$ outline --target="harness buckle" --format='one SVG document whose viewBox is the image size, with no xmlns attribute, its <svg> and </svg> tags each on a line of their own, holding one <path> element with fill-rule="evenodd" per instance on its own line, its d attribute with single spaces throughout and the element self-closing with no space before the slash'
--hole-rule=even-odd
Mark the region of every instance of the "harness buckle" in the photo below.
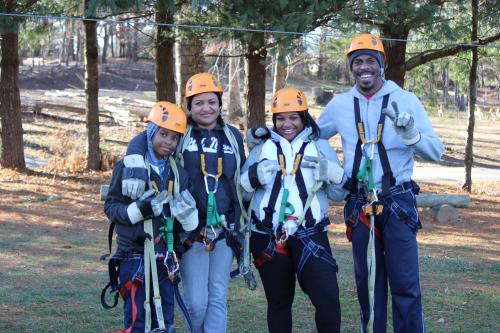
<svg viewBox="0 0 500 333">
<path fill-rule="evenodd" d="M 309 240 L 307 244 L 307 248 L 311 253 L 314 257 L 319 258 L 321 257 L 324 251 L 324 247 L 316 243 L 311 240 Z"/>
</svg>

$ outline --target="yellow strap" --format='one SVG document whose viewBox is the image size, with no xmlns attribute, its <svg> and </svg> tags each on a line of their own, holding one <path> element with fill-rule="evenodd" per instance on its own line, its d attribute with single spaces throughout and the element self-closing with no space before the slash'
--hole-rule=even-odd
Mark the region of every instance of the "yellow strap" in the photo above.
<svg viewBox="0 0 500 333">
<path fill-rule="evenodd" d="M 171 179 L 168 183 L 168 195 L 171 196 L 172 196 L 173 191 L 173 187 L 174 183 Z"/>
<path fill-rule="evenodd" d="M 205 154 L 201 152 L 200 157 L 201 169 L 202 173 L 205 177 L 209 176 L 209 174 L 206 170 Z M 216 179 L 220 178 L 220 177 L 222 174 L 222 161 L 223 163 L 222 157 L 218 157 L 217 162 L 217 174 L 213 177 Z"/>
<path fill-rule="evenodd" d="M 300 166 L 300 162 L 302 157 L 302 154 L 296 154 L 294 162 L 294 166 L 292 172 L 291 170 L 290 175 L 294 175 Z M 283 154 L 279 154 L 279 161 L 280 167 L 282 174 L 282 176 L 286 176 L 287 174 L 285 166 L 284 157 L 284 155 Z"/>
<path fill-rule="evenodd" d="M 364 130 L 364 127 L 363 122 L 358 122 L 360 123 L 357 123 L 359 134 L 360 139 L 363 144 L 366 144 L 367 142 Z M 377 127 L 377 136 L 376 140 L 371 143 L 377 143 L 381 140 L 383 128 L 383 124 L 378 124 Z"/>
</svg>

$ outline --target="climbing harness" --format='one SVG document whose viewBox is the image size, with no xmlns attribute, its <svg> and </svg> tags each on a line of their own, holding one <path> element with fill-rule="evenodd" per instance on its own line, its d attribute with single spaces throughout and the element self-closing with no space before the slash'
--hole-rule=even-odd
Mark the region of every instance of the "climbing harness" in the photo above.
<svg viewBox="0 0 500 333">
<path fill-rule="evenodd" d="M 287 175 L 284 156 L 280 144 L 275 141 L 280 169 L 276 175 L 269 199 L 268 206 L 264 209 L 265 215 L 263 220 L 259 221 L 254 211 L 251 212 L 251 216 L 258 229 L 265 232 L 269 235 L 269 242 L 261 257 L 254 259 L 254 264 L 257 268 L 267 261 L 270 261 L 275 253 L 283 255 L 290 256 L 285 246 L 289 236 L 288 231 L 284 225 L 285 221 L 294 221 L 299 228 L 293 236 L 300 240 L 304 246 L 301 260 L 302 264 L 300 267 L 304 266 L 311 254 L 316 255 L 323 256 L 324 251 L 320 251 L 318 245 L 310 239 L 310 236 L 324 229 L 324 227 L 330 223 L 327 219 L 316 224 L 315 220 L 310 209 L 310 206 L 316 193 L 322 186 L 324 182 L 316 182 L 308 195 L 300 167 L 301 162 L 306 146 L 311 142 L 305 141 L 295 156 L 293 169 Z M 299 195 L 303 205 L 303 213 L 298 217 L 293 215 L 296 209 L 288 202 L 289 188 L 295 182 L 299 191 Z M 278 196 L 281 191 L 282 193 L 278 218 L 278 226 L 274 232 L 272 220 Z M 330 254 L 331 259 L 326 261 L 336 262 Z M 306 220 L 306 227 L 302 226 L 303 220 Z M 252 204 L 249 205 L 251 210 Z M 315 149 L 319 152 L 318 148 Z"/>
<path fill-rule="evenodd" d="M 234 198 L 238 203 L 238 208 L 241 213 L 233 228 L 231 230 L 222 216 L 218 214 L 216 205 L 215 196 L 219 179 L 222 175 L 223 141 L 218 138 L 218 169 L 216 175 L 203 174 L 206 190 L 209 195 L 208 206 L 212 206 L 210 214 L 212 218 L 211 226 L 209 226 L 209 213 L 207 208 L 207 227 L 201 235 L 190 237 L 184 241 L 184 246 L 185 250 L 189 249 L 194 241 L 199 241 L 205 244 L 205 249 L 212 250 L 217 242 L 222 239 L 228 238 L 228 245 L 230 244 L 239 266 L 231 273 L 231 277 L 235 277 L 241 272 L 249 289 L 254 290 L 256 287 L 256 282 L 250 264 L 250 228 L 248 222 L 246 209 L 244 205 L 240 185 L 240 173 L 241 159 L 239 146 L 235 136 L 229 127 L 225 123 L 222 127 L 223 132 L 229 143 L 236 161 L 236 168 L 233 179 L 235 186 L 229 186 Z M 181 143 L 177 146 L 176 156 L 181 166 L 184 166 L 184 158 L 183 153 L 187 148 L 193 135 L 197 144 L 199 153 L 205 155 L 201 146 L 201 139 L 196 129 L 193 129 L 193 125 L 189 124 Z M 213 200 L 210 198 L 209 183 L 210 177 L 219 175 L 214 182 Z M 225 229 L 225 232 L 216 232 L 217 223 Z M 200 164 L 205 163 L 205 167 L 201 167 L 206 173 L 206 163 L 202 161 L 200 156 Z M 229 237 L 225 234 L 231 234 Z M 233 234 L 239 235 L 233 237 Z"/>
<path fill-rule="evenodd" d="M 164 255 L 155 253 L 154 243 L 162 239 L 166 242 L 166 253 L 163 262 L 166 267 L 168 276 L 173 285 L 175 298 L 185 318 L 190 332 L 192 332 L 192 323 L 178 287 L 180 280 L 179 264 L 174 249 L 174 237 L 173 228 L 174 222 L 171 212 L 169 217 L 162 211 L 161 220 L 163 224 L 159 229 L 159 235 L 155 239 L 152 219 L 144 220 L 143 230 L 146 236 L 144 240 L 144 253 L 137 257 L 140 254 L 129 253 L 124 255 L 130 258 L 140 258 L 143 262 L 134 276 L 120 287 L 118 283 L 120 258 L 112 258 L 108 261 L 110 281 L 101 292 L 101 303 L 104 308 L 109 309 L 117 305 L 119 295 L 125 298 L 129 293 L 132 298 L 132 321 L 130 327 L 118 332 L 123 333 L 130 333 L 137 318 L 137 309 L 135 303 L 135 296 L 139 285 L 145 284 L 145 295 L 150 295 L 151 283 L 153 288 L 153 298 L 158 328 L 151 330 L 151 318 L 150 297 L 146 296 L 144 304 L 145 314 L 145 332 L 170 332 L 171 327 L 166 327 L 163 315 L 158 279 L 157 260 Z M 169 164 L 173 174 L 174 181 L 170 180 L 167 187 L 169 200 L 179 194 L 179 173 L 174 159 L 169 155 Z M 145 161 L 149 183 L 149 187 L 155 189 L 156 194 L 160 193 L 156 184 L 151 178 L 149 161 L 146 156 Z M 111 222 L 108 234 L 109 253 L 111 253 L 112 239 L 115 224 Z M 108 304 L 104 298 L 109 288 L 111 293 L 115 292 L 113 304 Z M 103 255 L 100 260 L 105 260 L 108 255 Z"/>
<path fill-rule="evenodd" d="M 389 94 L 385 94 L 383 98 L 380 116 L 377 126 L 377 135 L 375 140 L 368 142 L 365 135 L 364 124 L 361 119 L 360 110 L 359 99 L 354 96 L 354 109 L 355 113 L 356 127 L 358 134 L 358 139 L 355 152 L 352 175 L 350 181 L 346 184 L 351 193 L 357 193 L 359 182 L 367 192 L 367 202 L 362 208 L 361 214 L 369 217 L 369 239 L 367 249 L 368 289 L 368 293 L 370 313 L 367 329 L 369 333 L 373 332 L 374 314 L 374 301 L 376 269 L 375 236 L 376 231 L 375 222 L 375 216 L 381 215 L 383 211 L 383 205 L 379 202 L 374 180 L 373 175 L 373 162 L 375 145 L 377 145 L 383 171 L 382 184 L 382 195 L 388 194 L 391 186 L 395 185 L 395 179 L 393 175 L 385 148 L 381 140 L 385 121 L 385 115 L 382 111 L 387 107 L 389 99 Z M 362 167 L 360 167 L 362 156 L 364 160 Z M 359 220 L 364 220 L 360 216 Z"/>
<path fill-rule="evenodd" d="M 217 138 L 217 174 L 212 174 L 207 171 L 206 160 L 206 156 L 201 143 L 201 139 L 199 135 L 195 135 L 195 139 L 198 147 L 198 151 L 200 158 L 200 168 L 203 175 L 205 190 L 208 195 L 206 217 L 206 223 L 203 233 L 202 231 L 203 243 L 207 252 L 212 251 L 215 245 L 214 240 L 218 238 L 218 234 L 216 230 L 224 225 L 227 229 L 227 225 L 224 216 L 219 215 L 217 208 L 215 197 L 215 193 L 218 191 L 219 179 L 222 175 L 223 169 L 223 144 L 221 138 Z M 209 182 L 211 178 L 213 181 L 213 187 L 210 189 Z M 209 234 L 211 230 L 212 235 Z"/>
</svg>

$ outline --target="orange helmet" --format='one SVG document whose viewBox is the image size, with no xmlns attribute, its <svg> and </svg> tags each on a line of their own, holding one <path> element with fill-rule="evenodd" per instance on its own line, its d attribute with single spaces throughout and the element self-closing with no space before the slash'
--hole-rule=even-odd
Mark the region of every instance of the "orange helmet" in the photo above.
<svg viewBox="0 0 500 333">
<path fill-rule="evenodd" d="M 276 113 L 293 112 L 302 112 L 308 110 L 308 106 L 306 98 L 304 94 L 300 89 L 292 87 L 287 87 L 281 89 L 277 91 L 273 97 L 272 102 L 271 111 L 274 115 Z"/>
<path fill-rule="evenodd" d="M 384 48 L 382 42 L 378 36 L 372 34 L 364 33 L 365 34 L 360 34 L 356 36 L 352 39 L 346 52 L 346 55 L 349 56 L 353 52 L 360 50 L 371 50 L 376 51 L 381 53 L 385 56 Z"/>
<path fill-rule="evenodd" d="M 217 92 L 222 95 L 223 91 L 221 83 L 213 74 L 207 73 L 200 73 L 194 75 L 190 77 L 186 84 L 185 95 L 186 101 L 190 97 L 199 94 L 209 92 Z"/>
<path fill-rule="evenodd" d="M 186 116 L 183 110 L 176 105 L 172 103 L 165 101 L 158 101 L 152 108 L 150 112 L 146 121 L 151 122 L 157 125 L 162 128 L 171 130 L 179 133 L 184 134 L 186 130 L 187 122 Z"/>
</svg>

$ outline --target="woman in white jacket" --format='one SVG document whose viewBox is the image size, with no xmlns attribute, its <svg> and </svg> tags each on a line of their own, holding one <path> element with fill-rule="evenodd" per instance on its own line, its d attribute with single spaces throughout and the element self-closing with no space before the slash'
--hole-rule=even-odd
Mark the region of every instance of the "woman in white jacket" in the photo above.
<svg viewBox="0 0 500 333">
<path fill-rule="evenodd" d="M 316 310 L 315 319 L 318 332 L 340 332 L 340 308 L 337 275 L 338 268 L 331 251 L 327 235 L 329 199 L 339 201 L 343 199 L 342 186 L 346 178 L 337 156 L 326 140 L 319 140 L 319 128 L 308 112 L 307 101 L 302 91 L 296 88 L 284 88 L 275 93 L 271 110 L 273 114 L 273 128 L 270 138 L 252 150 L 242 169 L 241 183 L 246 192 L 253 193 L 250 209 L 252 224 L 251 250 L 263 284 L 268 304 L 267 319 L 269 332 L 292 332 L 292 308 L 296 277 L 302 289 L 309 297 Z"/>
</svg>

